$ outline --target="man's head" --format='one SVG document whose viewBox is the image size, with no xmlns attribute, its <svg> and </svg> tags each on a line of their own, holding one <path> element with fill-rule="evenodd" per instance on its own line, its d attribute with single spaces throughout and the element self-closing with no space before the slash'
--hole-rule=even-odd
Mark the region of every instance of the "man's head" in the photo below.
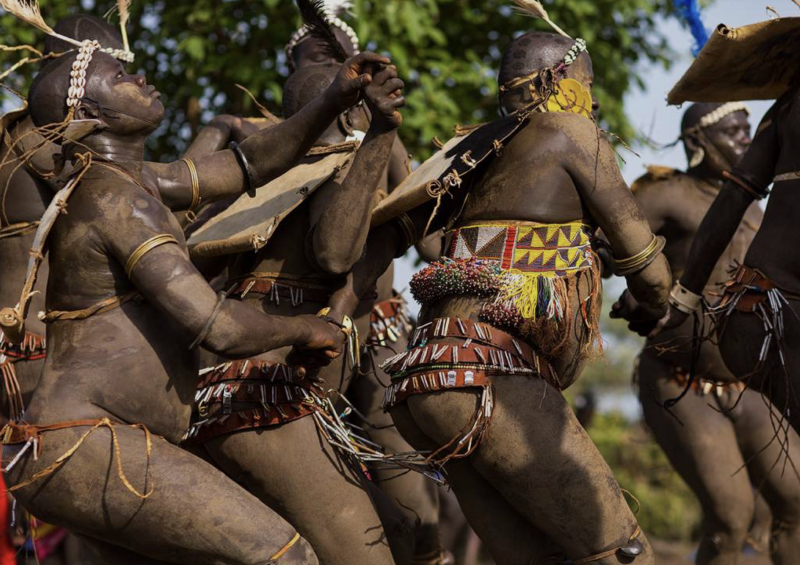
<svg viewBox="0 0 800 565">
<path fill-rule="evenodd" d="M 321 41 L 315 36 L 307 35 L 290 49 L 287 49 L 288 64 L 293 72 L 297 70 L 311 65 L 328 64 L 333 64 L 337 62 L 334 58 L 329 55 Z M 345 31 L 336 26 L 331 27 L 337 39 L 349 56 L 353 56 L 357 53 L 357 49 L 354 43 L 354 39 Z"/>
<path fill-rule="evenodd" d="M 543 70 L 555 67 L 564 62 L 566 56 L 576 44 L 576 40 L 553 33 L 536 31 L 526 33 L 513 41 L 506 50 L 502 60 L 497 81 L 502 88 L 515 80 L 530 76 Z M 534 100 L 529 88 L 529 83 L 527 82 L 519 86 L 500 93 L 500 103 L 505 112 L 510 113 L 531 104 Z M 588 53 L 582 52 L 574 62 L 565 68 L 566 77 L 575 79 L 591 92 L 594 81 L 592 62 Z M 593 110 L 597 110 L 599 105 L 593 96 Z"/>
<path fill-rule="evenodd" d="M 342 66 L 337 63 L 306 66 L 299 69 L 288 78 L 283 90 L 283 105 L 282 110 L 284 118 L 289 118 L 298 112 L 317 97 L 323 94 L 333 81 Z M 364 104 L 360 104 L 352 107 L 340 115 L 339 119 L 331 126 L 332 130 L 327 132 L 321 137 L 330 139 L 330 135 L 334 129 L 342 136 L 351 135 L 353 131 L 368 131 L 370 118 Z"/>
<path fill-rule="evenodd" d="M 723 171 L 730 171 L 738 164 L 746 152 L 751 142 L 750 133 L 749 112 L 742 103 L 696 103 L 689 107 L 684 114 L 681 126 L 683 142 L 689 164 L 689 170 L 707 177 L 721 179 Z"/>
<path fill-rule="evenodd" d="M 80 41 L 89 40 L 97 40 L 103 48 L 123 50 L 123 44 L 119 29 L 103 19 L 88 14 L 76 14 L 64 18 L 58 21 L 54 28 L 57 33 Z M 47 35 L 45 42 L 45 53 L 54 52 L 58 53 L 76 50 L 75 46 L 58 38 Z"/>
<path fill-rule="evenodd" d="M 164 116 L 164 107 L 154 86 L 147 85 L 144 75 L 131 75 L 126 73 L 122 63 L 109 55 L 95 51 L 87 69 L 85 92 L 76 109 L 74 119 L 96 119 L 101 122 L 100 128 L 121 136 L 149 134 L 158 127 Z M 78 53 L 68 53 L 49 64 L 35 77 L 29 93 L 30 112 L 36 126 L 42 126 L 62 122 L 69 113 L 66 102 L 69 92 L 71 67 Z"/>
</svg>

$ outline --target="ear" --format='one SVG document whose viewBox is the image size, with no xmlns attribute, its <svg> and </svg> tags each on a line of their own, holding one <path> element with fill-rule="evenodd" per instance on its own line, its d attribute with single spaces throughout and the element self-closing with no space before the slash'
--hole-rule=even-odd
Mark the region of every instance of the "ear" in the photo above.
<svg viewBox="0 0 800 565">
<path fill-rule="evenodd" d="M 692 132 L 693 133 L 685 133 L 683 138 L 683 142 L 687 151 L 690 155 L 695 153 L 699 150 L 705 149 L 704 144 L 701 142 L 696 134 Z"/>
<path fill-rule="evenodd" d="M 102 120 L 99 106 L 92 102 L 82 98 L 75 111 L 74 118 L 81 120 L 93 119 Z"/>
</svg>

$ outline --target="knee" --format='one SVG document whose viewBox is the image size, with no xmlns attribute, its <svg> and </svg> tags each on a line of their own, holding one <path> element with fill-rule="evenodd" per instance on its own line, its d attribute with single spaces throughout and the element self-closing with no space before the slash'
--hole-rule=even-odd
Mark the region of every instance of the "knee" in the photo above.
<svg viewBox="0 0 800 565">
<path fill-rule="evenodd" d="M 718 551 L 740 551 L 745 542 L 754 516 L 754 507 L 752 503 L 748 504 L 743 503 L 738 505 L 731 505 L 726 508 L 718 509 L 711 515 L 706 517 L 704 525 L 704 535 Z"/>
</svg>

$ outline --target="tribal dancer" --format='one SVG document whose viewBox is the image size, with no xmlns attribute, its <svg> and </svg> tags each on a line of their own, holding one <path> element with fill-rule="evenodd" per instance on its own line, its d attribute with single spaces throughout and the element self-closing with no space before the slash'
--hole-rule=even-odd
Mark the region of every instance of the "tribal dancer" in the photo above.
<svg viewBox="0 0 800 565">
<path fill-rule="evenodd" d="M 14 304 L 18 299 L 18 291 L 25 279 L 26 268 L 36 229 L 53 195 L 69 177 L 72 168 L 68 165 L 60 171 L 56 171 L 56 160 L 61 151 L 59 143 L 47 141 L 36 130 L 26 106 L 3 117 L 0 126 L 3 143 L 0 147 L 0 256 L 4 266 L 0 279 L 0 304 Z M 3 395 L 0 411 L 6 418 L 18 421 L 40 378 L 46 353 L 44 324 L 35 314 L 44 309 L 48 262 L 44 257 L 32 304 L 32 312 L 26 319 L 27 332 L 21 345 L 12 343 L 0 333 L 0 368 L 3 378 Z M 80 14 L 61 19 L 54 28 L 56 32 L 77 40 L 96 39 L 108 47 L 107 52 L 126 64 L 133 60 L 134 54 L 125 48 L 120 32 L 101 18 Z M 257 128 L 232 116 L 223 115 L 216 117 L 201 131 L 184 156 L 190 160 L 224 148 L 230 140 L 240 142 Z M 72 45 L 56 38 L 47 36 L 44 54 L 61 53 L 73 49 Z"/>
<path fill-rule="evenodd" d="M 773 436 L 771 407 L 757 393 L 749 390 L 727 370 L 714 343 L 704 345 L 695 363 L 696 376 L 688 393 L 668 413 L 663 404 L 679 396 L 688 385 L 693 329 L 689 320 L 684 325 L 648 341 L 640 356 L 636 374 L 645 420 L 672 463 L 697 496 L 703 509 L 703 534 L 696 560 L 699 565 L 735 565 L 739 559 L 755 514 L 754 488 L 761 491 L 781 532 L 772 546 L 774 563 L 789 563 L 793 559 L 788 553 L 798 546 L 797 518 L 800 514 L 800 485 L 792 472 L 783 472 L 786 456 Z M 656 234 L 667 237 L 665 252 L 676 279 L 681 275 L 693 237 L 724 180 L 723 173 L 737 166 L 750 144 L 748 112 L 743 103 L 695 104 L 685 112 L 681 129 L 690 169 L 685 173 L 655 166 L 632 187 Z M 704 298 L 711 302 L 726 278 L 729 265 L 742 261 L 762 219 L 761 209 L 752 202 L 728 247 L 720 258 L 704 291 Z M 788 431 L 788 452 L 800 452 L 800 440 L 794 431 Z M 622 316 L 622 308 L 616 304 L 611 316 Z"/>
<path fill-rule="evenodd" d="M 393 425 L 390 417 L 382 408 L 383 394 L 390 379 L 379 366 L 390 356 L 405 349 L 411 325 L 407 305 L 401 294 L 393 290 L 394 269 L 393 264 L 377 282 L 377 295 L 369 323 L 363 367 L 350 387 L 348 395 L 360 413 L 366 417 L 365 425 L 371 439 L 390 453 L 413 451 Z M 444 559 L 440 546 L 438 522 L 439 507 L 437 488 L 420 473 L 399 473 L 372 467 L 371 476 L 390 499 L 404 513 L 408 526 L 414 530 L 414 564 L 436 564 Z M 285 50 L 290 69 L 294 71 L 312 65 L 334 62 L 319 39 L 310 33 L 307 26 L 303 26 L 294 34 Z M 347 0 L 328 0 L 326 4 L 328 20 L 338 40 L 349 54 L 357 54 L 360 43 L 355 30 L 343 20 L 353 4 Z M 409 155 L 398 134 L 395 139 L 385 175 L 377 192 L 376 200 L 381 200 L 406 178 L 410 171 Z M 360 137 L 364 134 L 344 117 L 343 128 L 347 135 Z"/>
<path fill-rule="evenodd" d="M 656 311 L 664 311 L 670 278 L 661 238 L 654 236 L 618 170 L 615 154 L 591 119 L 593 70 L 585 42 L 547 33 L 529 32 L 516 39 L 505 52 L 499 75 L 501 108 L 508 116 L 479 128 L 461 142 L 470 150 L 445 149 L 453 159 L 451 172 L 422 186 L 426 202 L 407 212 L 395 209 L 396 219 L 375 229 L 369 238 L 366 258 L 355 268 L 352 289 L 345 288 L 332 299 L 335 310 L 348 312 L 388 261 L 443 223 L 452 227 L 452 245 L 445 259 L 416 274 L 411 290 L 424 307 L 408 351 L 387 362 L 394 383 L 388 388 L 386 403 L 399 430 L 415 448 L 430 451 L 429 460 L 442 464 L 469 520 L 498 564 L 541 563 L 653 563 L 653 554 L 608 467 L 560 392 L 574 382 L 599 341 L 597 321 L 600 299 L 599 264 L 591 242 L 598 226 L 610 240 L 618 275 L 625 275 L 633 294 Z M 541 5 L 521 0 L 518 5 L 541 14 Z"/>
<path fill-rule="evenodd" d="M 315 563 L 307 542 L 276 514 L 215 468 L 176 446 L 188 428 L 197 375 L 195 348 L 199 346 L 238 359 L 292 344 L 327 358 L 337 356 L 340 330 L 317 316 L 272 317 L 217 296 L 189 261 L 179 226 L 166 205 L 185 206 L 194 193 L 207 200 L 260 186 L 289 169 L 341 112 L 355 103 L 372 77 L 364 71 L 389 60 L 367 52 L 347 61 L 327 91 L 286 122 L 253 135 L 239 145 L 183 165 L 190 190 L 170 192 L 163 184 L 152 183 L 142 162 L 145 140 L 163 120 L 164 109 L 157 92 L 141 75 L 128 75 L 120 63 L 87 41 L 42 70 L 30 89 L 30 112 L 35 125 L 50 133 L 89 124 L 94 129 L 65 150 L 75 163 L 76 173 L 54 199 L 37 231 L 37 239 L 44 238 L 49 228 L 50 277 L 45 318 L 50 349 L 40 383 L 22 424 L 9 424 L 3 431 L 5 474 L 18 500 L 36 516 L 90 538 L 108 563 L 128 562 L 212 564 Z M 3 0 L 3 7 L 25 19 L 50 32 L 36 8 Z M 27 299 L 18 308 L 5 310 L 3 321 L 25 319 Z M 70 211 L 50 222 L 53 207 Z M 65 191 L 78 185 L 67 203 Z M 8 324 L 18 335 L 22 328 Z"/>
<path fill-rule="evenodd" d="M 323 564 L 383 564 L 395 562 L 383 537 L 393 538 L 397 532 L 383 529 L 365 487 L 361 470 L 352 468 L 318 430 L 319 418 L 332 417 L 323 407 L 332 406 L 351 381 L 359 353 L 357 343 L 351 343 L 342 359 L 321 370 L 313 379 L 300 377 L 291 370 L 288 347 L 243 361 L 225 363 L 202 374 L 198 395 L 197 421 L 187 436 L 187 444 L 202 443 L 220 467 L 293 524 L 311 544 Z M 231 294 L 252 310 L 274 315 L 314 314 L 326 306 L 331 294 L 344 283 L 342 279 L 360 257 L 366 238 L 375 192 L 381 181 L 401 117 L 397 110 L 403 105 L 402 82 L 391 65 L 377 73 L 365 93 L 372 121 L 361 104 L 349 109 L 322 134 L 313 154 L 303 163 L 314 163 L 322 155 L 353 148 L 343 124 L 352 123 L 368 131 L 350 166 L 343 168 L 282 221 L 265 247 L 256 253 L 247 252 L 234 257 L 229 266 Z M 302 67 L 290 77 L 284 89 L 284 115 L 292 119 L 332 82 L 339 71 L 339 63 Z M 371 302 L 355 323 L 364 332 Z M 349 317 L 336 320 L 356 332 Z"/>
<path fill-rule="evenodd" d="M 769 54 L 776 43 L 769 26 L 757 23 L 744 33 L 752 46 L 762 37 L 762 49 L 754 54 L 764 59 L 764 77 L 784 77 L 782 84 L 775 79 L 760 81 L 755 86 L 780 96 L 764 117 L 745 156 L 735 168 L 724 173 L 726 180 L 700 226 L 687 258 L 685 270 L 672 290 L 668 314 L 659 323 L 653 334 L 680 326 L 693 314 L 698 315 L 703 305 L 703 291 L 752 203 L 770 196 L 763 221 L 750 246 L 742 264 L 734 267 L 720 302 L 711 308 L 722 358 L 731 372 L 753 389 L 763 392 L 796 430 L 800 432 L 800 317 L 800 259 L 794 247 L 800 228 L 796 219 L 800 204 L 796 193 L 800 183 L 800 157 L 795 149 L 800 133 L 800 79 L 794 59 L 770 59 Z M 795 18 L 784 18 L 777 23 L 791 27 L 785 41 L 796 41 Z M 696 61 L 706 67 L 708 77 L 716 76 L 713 57 Z M 719 98 L 729 95 L 741 84 L 725 84 L 719 91 Z M 797 542 L 792 542 L 795 554 L 800 550 Z M 710 78 L 702 86 L 714 86 Z M 796 539 L 791 530 L 787 539 Z"/>
</svg>

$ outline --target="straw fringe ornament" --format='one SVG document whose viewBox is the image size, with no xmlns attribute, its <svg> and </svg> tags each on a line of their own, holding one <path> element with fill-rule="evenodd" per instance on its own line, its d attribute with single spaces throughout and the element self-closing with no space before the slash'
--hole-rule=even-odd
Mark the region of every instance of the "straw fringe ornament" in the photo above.
<svg viewBox="0 0 800 565">
<path fill-rule="evenodd" d="M 513 0 L 515 6 L 515 10 L 519 13 L 534 18 L 541 19 L 549 25 L 559 34 L 565 37 L 572 38 L 548 17 L 549 15 L 539 0 Z"/>
<path fill-rule="evenodd" d="M 0 0 L 0 6 L 6 11 L 23 21 L 39 29 L 45 33 L 78 47 L 82 46 L 81 42 L 55 32 L 43 19 L 38 2 L 35 0 Z"/>
<path fill-rule="evenodd" d="M 120 29 L 123 42 L 123 47 L 125 51 L 130 51 L 126 27 L 130 15 L 129 10 L 132 0 L 117 0 L 117 4 L 120 20 Z"/>
</svg>

